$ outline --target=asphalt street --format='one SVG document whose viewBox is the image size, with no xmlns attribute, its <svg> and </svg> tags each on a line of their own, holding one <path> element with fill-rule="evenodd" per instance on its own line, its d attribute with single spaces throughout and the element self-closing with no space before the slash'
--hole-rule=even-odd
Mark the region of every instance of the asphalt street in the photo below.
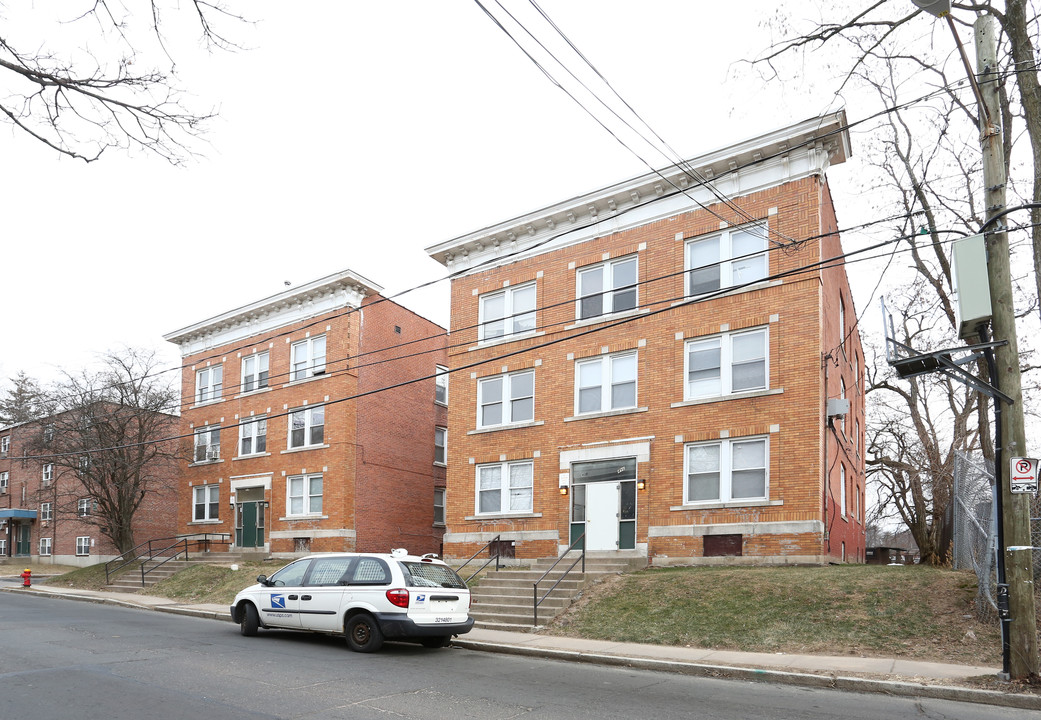
<svg viewBox="0 0 1041 720">
<path fill-rule="evenodd" d="M 492 719 L 521 718 L 769 718 L 773 719 L 942 717 L 953 719 L 1038 717 L 1035 712 L 982 705 L 701 678 L 626 668 L 567 663 L 543 658 L 494 655 L 457 648 L 427 650 L 417 645 L 389 643 L 376 655 L 349 653 L 342 639 L 286 632 L 263 632 L 257 638 L 244 638 L 232 623 L 55 598 L 4 593 L 0 598 L 0 718 L 120 719 L 149 720 L 272 718 L 473 718 Z"/>
</svg>

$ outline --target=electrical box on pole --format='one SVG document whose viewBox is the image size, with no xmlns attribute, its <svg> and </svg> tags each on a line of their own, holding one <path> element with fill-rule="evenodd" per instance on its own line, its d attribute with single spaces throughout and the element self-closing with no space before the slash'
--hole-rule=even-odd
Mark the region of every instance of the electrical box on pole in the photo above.
<svg viewBox="0 0 1041 720">
<path fill-rule="evenodd" d="M 991 320 L 992 312 L 985 240 L 983 234 L 979 234 L 960 239 L 952 243 L 952 285 L 956 300 L 955 311 L 959 338 L 964 340 L 976 336 L 980 324 Z"/>
</svg>

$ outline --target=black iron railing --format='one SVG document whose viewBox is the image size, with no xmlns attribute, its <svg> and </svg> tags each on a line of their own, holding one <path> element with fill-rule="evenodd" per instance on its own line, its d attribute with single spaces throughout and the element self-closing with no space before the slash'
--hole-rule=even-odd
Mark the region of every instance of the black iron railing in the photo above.
<svg viewBox="0 0 1041 720">
<path fill-rule="evenodd" d="M 182 557 L 189 560 L 190 552 L 207 552 L 213 544 L 230 545 L 231 539 L 229 533 L 202 533 L 163 538 L 154 538 L 142 543 L 123 555 L 105 564 L 106 584 L 110 584 L 112 576 L 121 570 L 136 563 L 140 563 L 141 585 L 146 586 L 146 575 L 169 561 Z"/>
<path fill-rule="evenodd" d="M 461 575 L 464 568 L 476 559 L 478 555 L 494 546 L 496 551 L 474 572 L 463 581 L 469 585 L 470 581 L 494 560 L 495 562 L 495 570 L 498 571 L 502 566 L 500 562 L 501 554 L 501 536 L 498 535 L 481 548 L 457 569 L 457 573 Z"/>
<path fill-rule="evenodd" d="M 584 540 L 585 534 L 583 533 L 562 553 L 548 570 L 537 580 L 533 584 L 533 626 L 538 627 L 538 607 L 581 561 L 583 574 L 585 570 L 585 555 Z M 540 599 L 539 595 L 539 585 L 573 549 L 581 543 L 580 555 L 562 574 Z"/>
</svg>

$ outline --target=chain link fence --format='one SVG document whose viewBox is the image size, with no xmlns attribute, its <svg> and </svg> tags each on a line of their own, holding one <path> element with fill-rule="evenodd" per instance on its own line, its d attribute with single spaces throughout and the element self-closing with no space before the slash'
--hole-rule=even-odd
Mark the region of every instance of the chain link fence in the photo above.
<svg viewBox="0 0 1041 720">
<path fill-rule="evenodd" d="M 953 525 L 953 542 L 952 561 L 954 568 L 974 571 L 978 580 L 978 592 L 976 602 L 976 614 L 981 621 L 997 620 L 996 595 L 996 506 L 993 489 L 993 467 L 981 455 L 974 457 L 958 451 L 954 462 Z"/>
<path fill-rule="evenodd" d="M 980 455 L 973 456 L 958 451 L 955 458 L 953 510 L 954 515 L 952 564 L 954 568 L 974 571 L 978 579 L 976 610 L 979 620 L 993 620 L 997 618 L 995 594 L 996 590 L 997 509 L 994 491 L 993 465 Z M 1031 498 L 1031 546 L 1041 546 L 1041 499 L 1035 496 Z M 1033 572 L 1036 589 L 1041 578 L 1041 552 L 1032 552 Z"/>
</svg>

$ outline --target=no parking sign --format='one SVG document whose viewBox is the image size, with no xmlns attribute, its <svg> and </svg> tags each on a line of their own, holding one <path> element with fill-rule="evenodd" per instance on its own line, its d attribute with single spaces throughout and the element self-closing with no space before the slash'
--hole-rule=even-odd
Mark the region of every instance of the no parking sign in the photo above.
<svg viewBox="0 0 1041 720">
<path fill-rule="evenodd" d="M 1025 493 L 1036 494 L 1038 490 L 1038 459 L 1018 457 L 1013 457 L 1010 461 L 1010 488 L 1012 493 Z"/>
</svg>

